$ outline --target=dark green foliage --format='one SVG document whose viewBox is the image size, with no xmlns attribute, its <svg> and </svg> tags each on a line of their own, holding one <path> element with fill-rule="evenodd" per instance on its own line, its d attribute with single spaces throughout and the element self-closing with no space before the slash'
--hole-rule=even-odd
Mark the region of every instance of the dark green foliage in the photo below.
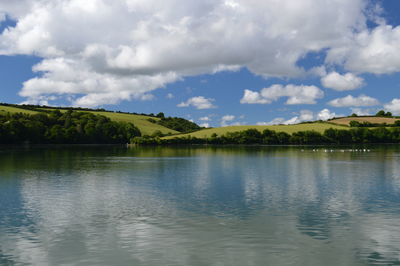
<svg viewBox="0 0 400 266">
<path fill-rule="evenodd" d="M 377 112 L 376 115 L 376 116 L 381 117 L 392 117 L 392 113 L 390 112 L 386 112 L 383 110 L 381 110 Z"/>
<path fill-rule="evenodd" d="M 152 137 L 163 137 L 164 135 L 160 130 L 156 130 L 151 136 Z"/>
<path fill-rule="evenodd" d="M 361 123 L 357 121 L 350 121 L 349 125 L 351 126 L 349 127 L 360 127 L 361 125 Z"/>
<path fill-rule="evenodd" d="M 156 117 L 161 118 L 165 118 L 165 116 L 163 112 L 161 112 L 157 114 Z"/>
<path fill-rule="evenodd" d="M 162 144 L 162 142 L 160 138 L 158 137 L 154 137 L 146 135 L 142 137 L 136 137 L 132 138 L 130 143 L 132 144 L 143 145 L 155 145 Z"/>
<path fill-rule="evenodd" d="M 350 130 L 339 130 L 331 128 L 326 130 L 325 129 L 324 135 L 325 141 L 330 142 L 328 143 L 343 144 L 348 144 L 353 142 L 352 139 L 352 134 Z"/>
<path fill-rule="evenodd" d="M 299 145 L 308 144 L 317 144 L 326 142 L 327 140 L 321 133 L 314 131 L 299 131 L 301 132 L 296 132 L 292 134 L 289 140 L 290 144 L 301 144 Z"/>
<path fill-rule="evenodd" d="M 176 117 L 170 117 L 166 118 L 162 118 L 158 121 L 155 121 L 156 123 L 165 127 L 171 129 L 178 131 L 182 133 L 187 133 L 196 131 L 201 129 L 201 127 L 194 123 L 185 119 Z"/>
<path fill-rule="evenodd" d="M 377 112 L 376 115 L 376 116 L 383 117 L 385 116 L 385 111 L 383 110 L 381 110 Z"/>
<path fill-rule="evenodd" d="M 302 131 L 294 133 L 290 135 L 284 132 L 278 132 L 266 129 L 262 133 L 255 129 L 250 129 L 238 132 L 231 132 L 221 136 L 214 134 L 210 138 L 202 139 L 189 136 L 185 137 L 178 137 L 170 139 L 161 139 L 157 136 L 153 137 L 149 136 L 139 137 L 132 139 L 131 143 L 143 145 L 162 145 L 185 144 L 249 144 L 282 145 L 287 145 L 291 144 L 295 145 L 326 144 L 351 144 L 374 143 L 400 143 L 400 128 L 388 128 L 383 127 L 372 129 L 360 127 L 349 130 L 328 129 L 322 134 L 315 131 Z"/>
<path fill-rule="evenodd" d="M 0 115 L 0 144 L 7 144 L 31 143 L 42 144 L 107 144 L 128 143 L 133 137 L 141 135 L 140 130 L 130 123 L 115 122 L 104 116 L 91 114 L 86 112 L 77 112 L 70 110 L 64 113 L 57 110 L 47 114 L 43 113 L 31 115 L 18 113 L 12 114 Z"/>
<path fill-rule="evenodd" d="M 365 127 L 369 128 L 374 127 L 399 127 L 400 125 L 400 120 L 398 120 L 394 122 L 396 123 L 391 124 L 383 123 L 373 123 L 365 121 L 364 122 L 354 121 L 350 121 L 350 127 Z"/>
</svg>

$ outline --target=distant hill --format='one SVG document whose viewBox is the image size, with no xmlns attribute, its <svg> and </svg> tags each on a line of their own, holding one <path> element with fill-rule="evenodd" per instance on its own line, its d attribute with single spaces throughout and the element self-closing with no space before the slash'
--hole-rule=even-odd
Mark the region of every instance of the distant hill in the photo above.
<svg viewBox="0 0 400 266">
<path fill-rule="evenodd" d="M 285 132 L 289 134 L 296 133 L 294 132 L 313 130 L 322 133 L 327 129 L 331 128 L 338 129 L 349 129 L 349 127 L 341 125 L 336 125 L 328 123 L 322 122 L 315 122 L 311 123 L 305 123 L 293 125 L 282 125 L 260 126 L 253 126 L 249 125 L 243 126 L 232 126 L 213 128 L 205 129 L 197 131 L 192 133 L 184 134 L 177 135 L 169 137 L 164 137 L 167 139 L 177 137 L 185 137 L 189 136 L 200 138 L 206 138 L 210 137 L 214 134 L 217 134 L 219 136 L 223 135 L 229 132 L 236 132 L 243 131 L 249 129 L 256 129 L 261 132 L 266 129 L 273 130 L 277 132 Z"/>
<path fill-rule="evenodd" d="M 7 113 L 13 113 L 36 114 L 37 113 L 49 111 L 60 110 L 61 112 L 65 112 L 69 109 L 103 115 L 115 121 L 122 122 L 130 122 L 134 124 L 141 131 L 143 135 L 150 135 L 158 131 L 164 134 L 176 134 L 180 132 L 149 121 L 151 119 L 159 122 L 160 118 L 154 116 L 134 114 L 127 113 L 123 113 L 108 111 L 103 111 L 91 110 L 79 108 L 56 108 L 48 107 L 32 106 L 0 104 L 0 112 Z"/>
<path fill-rule="evenodd" d="M 349 126 L 351 121 L 356 121 L 361 123 L 366 122 L 368 122 L 374 124 L 383 124 L 385 123 L 389 125 L 396 123 L 394 122 L 400 120 L 400 118 L 391 117 L 387 117 L 367 116 L 361 116 L 355 117 L 357 116 L 350 116 L 352 117 L 348 117 L 336 118 L 331 120 L 328 122 L 333 123 L 339 125 L 344 125 Z"/>
<path fill-rule="evenodd" d="M 361 123 L 368 122 L 375 125 L 382 124 L 393 125 L 396 121 L 400 121 L 400 118 L 392 117 L 365 116 L 355 117 L 349 117 L 335 118 L 326 122 L 318 121 L 312 122 L 308 122 L 292 125 L 279 125 L 257 126 L 253 125 L 239 126 L 232 126 L 213 128 L 205 129 L 190 133 L 186 134 L 182 134 L 171 136 L 164 137 L 165 139 L 169 139 L 177 137 L 187 137 L 189 136 L 199 138 L 208 138 L 215 134 L 221 136 L 229 132 L 231 133 L 236 132 L 243 131 L 249 129 L 256 129 L 261 132 L 266 129 L 272 130 L 278 132 L 284 132 L 290 134 L 301 131 L 314 131 L 322 133 L 327 129 L 333 128 L 334 129 L 350 129 L 350 121 L 357 121 Z"/>
<path fill-rule="evenodd" d="M 180 118 L 166 118 L 162 121 L 160 117 L 153 115 L 107 111 L 102 109 L 72 108 L 66 107 L 54 107 L 26 105 L 0 104 L 0 113 L 15 113 L 34 114 L 42 112 L 47 112 L 57 110 L 64 112 L 71 109 L 84 112 L 88 112 L 105 116 L 115 121 L 122 122 L 131 122 L 141 131 L 142 135 L 146 135 L 159 134 L 166 135 L 170 134 L 175 136 L 168 136 L 163 138 L 185 137 L 190 136 L 200 138 L 208 138 L 215 134 L 219 136 L 223 135 L 229 132 L 237 132 L 249 129 L 256 129 L 261 132 L 266 129 L 273 130 L 277 132 L 284 132 L 290 134 L 301 131 L 315 131 L 322 133 L 327 129 L 331 128 L 336 129 L 350 129 L 349 125 L 351 121 L 356 121 L 361 123 L 366 122 L 374 124 L 384 124 L 391 125 L 400 120 L 400 118 L 392 117 L 366 116 L 356 116 L 337 118 L 324 122 L 319 121 L 290 125 L 255 126 L 255 125 L 220 127 L 216 128 L 202 129 L 195 124 Z M 187 126 L 192 129 L 185 132 L 194 131 L 190 133 L 183 133 L 179 126 Z M 178 129 L 175 130 L 170 128 Z M 196 131 L 196 129 L 201 129 Z"/>
</svg>

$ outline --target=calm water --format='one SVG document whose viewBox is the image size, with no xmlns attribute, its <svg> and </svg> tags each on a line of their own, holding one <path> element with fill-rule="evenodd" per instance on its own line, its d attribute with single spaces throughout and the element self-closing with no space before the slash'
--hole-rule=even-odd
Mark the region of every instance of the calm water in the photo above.
<svg viewBox="0 0 400 266">
<path fill-rule="evenodd" d="M 284 148 L 269 147 L 255 148 L 132 148 L 108 146 L 104 147 L 76 147 L 0 148 L 0 265 L 251 265 L 400 265 L 400 146 L 372 147 L 370 152 L 333 151 L 327 152 L 294 147 Z"/>
</svg>

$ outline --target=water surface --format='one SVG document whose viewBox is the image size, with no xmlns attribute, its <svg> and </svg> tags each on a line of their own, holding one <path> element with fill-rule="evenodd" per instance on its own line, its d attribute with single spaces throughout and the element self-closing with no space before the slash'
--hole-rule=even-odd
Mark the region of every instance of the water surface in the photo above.
<svg viewBox="0 0 400 266">
<path fill-rule="evenodd" d="M 400 265 L 400 146 L 370 147 L 370 151 L 351 151 L 347 148 L 329 148 L 273 147 L 212 147 L 148 148 L 108 146 L 60 147 L 0 148 L 0 265 L 242 265 Z"/>
</svg>

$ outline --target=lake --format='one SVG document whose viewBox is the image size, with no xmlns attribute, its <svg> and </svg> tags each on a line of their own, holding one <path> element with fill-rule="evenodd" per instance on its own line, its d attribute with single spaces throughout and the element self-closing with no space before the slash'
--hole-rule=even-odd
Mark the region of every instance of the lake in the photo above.
<svg viewBox="0 0 400 266">
<path fill-rule="evenodd" d="M 0 147 L 0 265 L 246 265 L 400 265 L 400 146 L 389 145 L 368 147 L 356 151 L 352 148 L 290 147 L 146 147 L 95 146 Z"/>
</svg>

